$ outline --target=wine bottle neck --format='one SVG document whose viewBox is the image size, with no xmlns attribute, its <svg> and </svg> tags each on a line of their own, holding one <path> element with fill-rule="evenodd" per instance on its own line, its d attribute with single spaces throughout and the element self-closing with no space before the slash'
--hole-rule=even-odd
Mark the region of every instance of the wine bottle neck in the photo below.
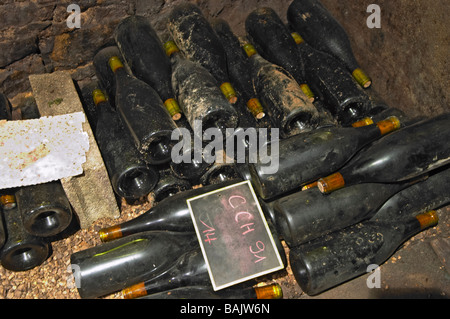
<svg viewBox="0 0 450 319">
<path fill-rule="evenodd" d="M 4 210 L 8 210 L 16 207 L 16 199 L 14 195 L 6 194 L 2 195 L 0 195 L 0 207 L 3 207 Z"/>
<path fill-rule="evenodd" d="M 295 32 L 292 32 L 291 35 L 294 40 L 295 41 L 297 45 L 303 44 L 304 42 L 304 40 L 299 33 Z"/>
<path fill-rule="evenodd" d="M 99 89 L 97 89 L 92 92 L 92 94 L 93 100 L 95 105 L 98 106 L 100 103 L 105 102 L 106 102 L 106 97 L 103 92 Z"/>
<path fill-rule="evenodd" d="M 259 55 L 256 49 L 252 44 L 247 42 L 248 43 L 244 43 L 242 47 L 247 55 L 247 57 L 251 58 L 251 57 L 255 56 L 259 56 Z"/>
<path fill-rule="evenodd" d="M 406 221 L 403 232 L 403 240 L 406 240 L 420 232 L 428 228 L 436 226 L 438 223 L 439 219 L 436 211 L 430 211 L 425 213 L 419 214 L 412 218 Z"/>
<path fill-rule="evenodd" d="M 114 56 L 110 58 L 108 62 L 111 69 L 114 73 L 117 73 L 118 70 L 123 70 L 124 68 L 124 66 L 122 62 L 119 57 L 115 56 Z"/>
<path fill-rule="evenodd" d="M 173 40 L 168 40 L 170 41 L 166 41 L 163 46 L 165 51 L 166 55 L 171 58 L 180 56 L 180 50 L 176 44 Z"/>
</svg>

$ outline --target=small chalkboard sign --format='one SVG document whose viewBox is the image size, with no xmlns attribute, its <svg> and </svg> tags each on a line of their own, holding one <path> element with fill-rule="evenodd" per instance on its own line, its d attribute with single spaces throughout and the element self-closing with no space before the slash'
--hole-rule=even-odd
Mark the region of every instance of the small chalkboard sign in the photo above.
<svg viewBox="0 0 450 319">
<path fill-rule="evenodd" d="M 249 181 L 245 181 L 186 200 L 188 205 L 204 258 L 206 262 L 213 287 L 215 291 L 282 269 L 284 266 L 268 225 L 253 189 Z"/>
</svg>

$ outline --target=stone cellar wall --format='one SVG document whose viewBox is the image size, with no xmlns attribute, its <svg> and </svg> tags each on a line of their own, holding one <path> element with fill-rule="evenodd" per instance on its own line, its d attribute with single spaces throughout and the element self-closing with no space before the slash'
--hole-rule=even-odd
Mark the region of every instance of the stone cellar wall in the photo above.
<svg viewBox="0 0 450 319">
<path fill-rule="evenodd" d="M 448 4 L 445 0 L 427 1 L 389 0 L 379 0 L 375 2 L 381 10 L 380 16 L 381 28 L 368 28 L 367 21 L 371 13 L 366 10 L 373 0 L 358 0 L 346 1 L 322 0 L 323 4 L 328 8 L 348 32 L 357 59 L 373 80 L 373 87 L 390 106 L 397 107 L 413 116 L 428 116 L 448 110 L 449 95 L 447 87 L 450 80 L 447 61 L 450 43 L 447 24 Z M 95 54 L 100 48 L 113 44 L 112 32 L 119 21 L 130 15 L 135 14 L 147 17 L 162 38 L 166 31 L 165 16 L 179 0 L 134 0 L 130 1 L 112 0 L 96 0 L 64 1 L 42 0 L 19 1 L 2 0 L 0 6 L 0 88 L 12 101 L 13 106 L 22 94 L 30 91 L 28 75 L 63 70 L 70 70 L 72 77 L 81 87 L 95 77 L 92 61 Z M 200 6 L 207 18 L 218 17 L 226 19 L 237 35 L 244 35 L 244 21 L 248 14 L 257 7 L 269 6 L 276 10 L 282 19 L 286 21 L 286 10 L 292 0 L 190 0 Z M 71 14 L 66 8 L 71 4 L 77 4 L 81 10 L 80 28 L 69 28 L 67 22 Z"/>
</svg>

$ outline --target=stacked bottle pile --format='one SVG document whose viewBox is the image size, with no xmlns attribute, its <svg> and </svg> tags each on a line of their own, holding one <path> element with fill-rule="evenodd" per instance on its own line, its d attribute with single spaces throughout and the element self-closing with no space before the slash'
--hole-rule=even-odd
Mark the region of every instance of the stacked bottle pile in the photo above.
<svg viewBox="0 0 450 319">
<path fill-rule="evenodd" d="M 370 264 L 382 264 L 406 239 L 439 222 L 435 210 L 449 203 L 450 151 L 447 142 L 450 137 L 450 113 L 426 119 L 409 119 L 404 113 L 381 100 L 371 87 L 372 81 L 355 61 L 345 30 L 317 0 L 294 0 L 287 11 L 287 26 L 272 8 L 259 8 L 250 13 L 245 22 L 246 37 L 237 37 L 225 20 L 208 21 L 197 6 L 189 3 L 174 6 L 166 25 L 171 37 L 162 42 L 146 17 L 134 16 L 124 19 L 114 32 L 116 45 L 99 50 L 93 61 L 98 81 L 81 89 L 84 106 L 117 196 L 132 202 L 153 192 L 156 205 L 137 218 L 98 231 L 103 244 L 71 255 L 71 261 L 79 293 L 82 298 L 95 298 L 121 290 L 125 298 L 195 298 L 280 298 L 282 294 L 278 285 L 254 288 L 254 280 L 217 292 L 212 291 L 206 264 L 199 246 L 187 203 L 188 199 L 245 180 L 251 181 L 285 266 L 288 262 L 281 242 L 285 242 L 290 251 L 289 261 L 296 280 L 305 293 L 315 295 L 364 273 Z M 246 129 L 278 131 L 281 139 L 264 145 L 277 160 L 276 172 L 267 174 L 267 161 L 251 154 L 252 144 L 238 138 Z M 213 162 L 200 149 L 209 145 L 201 139 L 209 128 L 219 129 L 223 141 L 238 139 L 247 153 L 239 158 L 217 149 Z M 191 137 L 187 146 L 179 150 L 173 136 Z M 173 159 L 186 156 L 192 160 L 188 163 Z"/>
<path fill-rule="evenodd" d="M 73 215 L 71 206 L 59 181 L 11 189 L 0 189 L 0 262 L 4 268 L 13 271 L 27 271 L 42 264 L 51 254 L 51 242 L 62 238 L 68 234 L 67 232 L 76 221 Z M 33 98 L 28 98 L 19 107 L 22 120 L 40 118 L 39 112 Z M 0 120 L 12 120 L 12 114 L 11 105 L 5 95 L 0 94 Z"/>
<path fill-rule="evenodd" d="M 106 158 L 115 159 L 114 151 L 128 145 L 136 146 L 130 159 L 142 163 L 159 171 L 159 177 L 153 172 L 148 180 L 158 180 L 141 193 L 156 192 L 164 177 L 186 182 L 187 186 L 162 197 L 153 208 L 132 220 L 100 230 L 99 235 L 104 244 L 72 255 L 71 261 L 78 269 L 75 275 L 81 297 L 97 297 L 121 290 L 126 298 L 177 298 L 203 296 L 210 298 L 243 297 L 256 296 L 251 288 L 236 287 L 218 293 L 212 292 L 206 265 L 197 240 L 186 200 L 243 180 L 251 181 L 283 257 L 282 240 L 290 250 L 290 264 L 299 285 L 306 294 L 317 294 L 364 273 L 369 264 L 382 264 L 404 241 L 422 230 L 438 224 L 436 209 L 449 203 L 450 149 L 446 142 L 450 136 L 450 114 L 445 114 L 429 119 L 410 119 L 401 111 L 386 105 L 371 88 L 371 80 L 356 62 L 344 29 L 317 0 L 294 0 L 287 11 L 288 26 L 271 8 L 257 8 L 245 20 L 246 37 L 237 37 L 225 21 L 218 19 L 208 21 L 197 6 L 188 3 L 175 6 L 168 19 L 167 26 L 171 38 L 162 43 L 146 18 L 133 16 L 122 21 L 115 32 L 116 47 L 102 49 L 94 60 L 100 84 L 110 99 L 95 91 L 93 108 L 98 142 Z M 249 161 L 249 154 L 228 164 L 207 163 L 201 159 L 188 164 L 176 163 L 170 158 L 170 133 L 175 128 L 186 129 L 193 138 L 202 138 L 194 128 L 195 123 L 201 123 L 204 132 L 207 128 L 221 128 L 225 140 L 230 137 L 225 128 L 238 130 L 276 128 L 280 133 L 277 173 L 267 174 L 263 160 Z M 127 136 L 128 141 L 114 147 L 112 136 Z M 111 176 L 120 176 L 117 171 L 112 163 L 109 167 Z M 130 187 L 144 184 L 136 180 L 124 184 Z M 188 189 L 197 182 L 204 184 L 202 188 Z M 274 145 L 268 144 L 269 152 L 275 151 Z M 273 293 L 275 287 L 267 287 Z"/>
</svg>

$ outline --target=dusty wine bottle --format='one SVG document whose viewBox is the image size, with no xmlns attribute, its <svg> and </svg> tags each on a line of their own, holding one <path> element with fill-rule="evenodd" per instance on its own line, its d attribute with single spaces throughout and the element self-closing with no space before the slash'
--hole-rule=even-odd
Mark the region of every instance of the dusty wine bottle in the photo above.
<svg viewBox="0 0 450 319">
<path fill-rule="evenodd" d="M 158 182 L 153 191 L 154 202 L 158 203 L 174 195 L 188 190 L 192 188 L 192 185 L 189 180 L 180 178 L 174 175 L 170 167 L 165 167 L 160 169 L 159 170 L 160 178 Z"/>
<path fill-rule="evenodd" d="M 227 128 L 237 128 L 239 120 L 236 111 L 220 91 L 213 76 L 203 67 L 198 63 L 193 62 L 183 56 L 175 43 L 171 40 L 164 43 L 164 47 L 168 56 L 171 57 L 172 65 L 172 85 L 183 112 L 192 128 L 196 127 L 196 121 L 200 121 L 202 125 L 202 131 L 211 128 L 218 128 L 224 130 Z"/>
<path fill-rule="evenodd" d="M 193 232 L 194 230 L 190 213 L 186 200 L 193 197 L 218 189 L 231 185 L 237 181 L 229 181 L 219 184 L 206 186 L 177 193 L 163 200 L 146 212 L 135 218 L 126 222 L 99 230 L 99 237 L 104 242 L 110 241 L 119 238 L 145 231 L 156 230 L 162 230 L 182 232 Z"/>
<path fill-rule="evenodd" d="M 249 176 L 256 193 L 262 198 L 266 200 L 300 189 L 304 185 L 308 184 L 340 168 L 355 154 L 366 145 L 399 128 L 400 124 L 397 118 L 391 117 L 374 125 L 356 128 L 350 127 L 326 127 L 279 141 L 279 149 L 278 170 L 276 174 L 265 174 L 267 164 L 259 162 L 240 167 L 241 174 Z"/>
<path fill-rule="evenodd" d="M 450 138 L 450 113 L 447 113 L 407 126 L 377 141 L 357 154 L 337 172 L 322 178 L 318 182 L 318 187 L 322 193 L 329 193 L 343 187 L 365 182 L 379 182 L 384 183 L 401 181 L 413 178 L 445 165 L 450 162 L 450 149 L 447 142 Z"/>
<path fill-rule="evenodd" d="M 3 208 L 3 215 L 5 223 L 4 224 L 7 236 L 6 240 L 0 252 L 1 265 L 6 269 L 15 272 L 26 271 L 41 265 L 49 256 L 51 244 L 45 239 L 41 237 L 34 236 L 28 233 L 23 226 L 22 220 L 17 207 L 18 206 L 6 210 L 4 205 Z M 15 200 L 15 196 L 11 196 L 9 200 Z"/>
<path fill-rule="evenodd" d="M 448 190 L 448 186 L 450 182 L 450 166 L 446 165 L 429 173 L 429 177 L 425 180 L 411 186 L 399 192 L 386 201 L 371 219 L 379 221 L 406 218 L 414 216 L 421 212 L 438 209 L 450 203 L 450 193 Z"/>
<path fill-rule="evenodd" d="M 176 99 L 175 99 L 171 83 L 171 64 L 169 59 L 165 53 L 160 39 L 155 31 L 149 22 L 145 17 L 133 15 L 122 20 L 118 25 L 114 33 L 116 43 L 121 52 L 124 59 L 131 70 L 136 77 L 150 85 L 159 95 L 164 102 L 165 106 L 174 121 L 181 119 L 181 111 Z"/>
<path fill-rule="evenodd" d="M 413 184 L 413 182 L 387 184 L 375 183 L 359 184 L 336 191 L 328 196 L 324 196 L 316 187 L 308 190 L 295 193 L 281 198 L 267 204 L 275 211 L 277 230 L 280 235 L 289 247 L 294 247 L 324 235 L 344 228 L 368 219 L 375 215 L 377 211 L 391 196 Z"/>
<path fill-rule="evenodd" d="M 184 253 L 172 264 L 167 267 L 164 271 L 150 279 L 133 285 L 122 290 L 122 296 L 126 299 L 133 299 L 145 296 L 151 294 L 185 286 L 204 286 L 211 285 L 211 281 L 208 272 L 208 268 L 199 245 L 194 249 Z"/>
<path fill-rule="evenodd" d="M 342 26 L 318 0 L 294 0 L 288 8 L 287 15 L 287 19 L 294 29 L 315 49 L 330 53 L 342 61 L 347 67 L 355 79 L 362 87 L 367 88 L 372 84 L 371 80 L 358 64 L 354 56 L 348 36 L 346 32 Z"/>
<path fill-rule="evenodd" d="M 232 83 L 245 102 L 247 107 L 256 119 L 259 120 L 265 116 L 264 110 L 254 89 L 251 76 L 248 71 L 250 67 L 248 59 L 240 44 L 239 40 L 235 35 L 226 21 L 222 19 L 214 19 L 211 23 L 213 29 L 220 40 L 226 53 L 228 72 Z"/>
<path fill-rule="evenodd" d="M 149 194 L 155 187 L 159 179 L 159 173 L 155 168 L 146 164 L 137 149 L 128 131 L 126 131 L 118 114 L 111 106 L 102 90 L 96 88 L 92 93 L 91 99 L 93 99 L 98 116 L 95 134 L 96 139 L 110 177 L 111 184 L 116 194 L 128 201 L 136 200 Z"/>
<path fill-rule="evenodd" d="M 200 178 L 200 183 L 203 185 L 208 185 L 219 184 L 226 181 L 236 180 L 240 180 L 240 178 L 234 161 L 227 156 L 226 152 L 222 150 L 218 151 L 216 149 L 215 157 L 216 161 L 212 165 Z"/>
<path fill-rule="evenodd" d="M 435 226 L 438 222 L 438 216 L 435 211 L 420 214 L 405 221 L 389 220 L 377 222 L 373 221 L 367 221 L 333 233 L 296 247 L 290 250 L 290 264 L 296 280 L 303 291 L 309 295 L 316 295 L 349 280 L 366 273 L 368 266 L 372 264 L 380 265 L 388 259 L 403 242 L 424 229 Z"/>
<path fill-rule="evenodd" d="M 262 7 L 251 12 L 247 17 L 245 21 L 245 27 L 248 40 L 254 45 L 256 49 L 262 57 L 270 62 L 280 66 L 290 73 L 300 86 L 303 92 L 309 97 L 312 103 L 315 99 L 315 95 L 307 83 L 308 83 L 305 72 L 304 62 L 287 28 L 273 9 L 266 7 Z"/>
<path fill-rule="evenodd" d="M 279 128 L 281 137 L 284 138 L 314 129 L 317 125 L 319 115 L 317 110 L 310 100 L 300 88 L 295 79 L 283 68 L 269 62 L 260 56 L 252 44 L 241 38 L 241 44 L 249 58 L 251 68 L 250 69 L 252 76 L 254 86 L 264 108 L 269 115 L 274 127 Z"/>
<path fill-rule="evenodd" d="M 212 287 L 207 265 L 199 244 L 197 247 L 185 253 L 171 265 L 167 266 L 166 270 L 162 272 L 158 275 L 129 287 L 122 290 L 122 294 L 125 299 L 132 299 L 176 288 L 188 286 L 208 286 Z M 284 265 L 287 264 L 286 256 L 282 245 L 269 220 L 270 227 L 278 251 Z M 240 285 L 255 285 L 255 279 L 245 281 Z"/>
<path fill-rule="evenodd" d="M 298 33 L 292 32 L 291 36 L 297 44 L 297 48 L 301 56 L 304 59 L 307 78 L 312 87 L 318 94 L 320 100 L 324 101 L 324 105 L 339 121 L 343 125 L 348 125 L 367 115 L 371 111 L 375 111 L 376 105 L 369 95 L 357 84 L 339 60 L 330 55 L 315 49 L 308 45 Z M 277 24 L 282 24 L 281 18 Z"/>
<path fill-rule="evenodd" d="M 79 294 L 83 298 L 95 298 L 112 293 L 159 275 L 178 259 L 181 254 L 199 245 L 195 233 L 185 233 L 165 231 L 142 232 L 125 238 L 118 239 L 112 242 L 106 243 L 72 254 L 70 259 Z"/>
<path fill-rule="evenodd" d="M 172 139 L 177 142 L 172 150 L 172 160 L 170 163 L 170 168 L 174 176 L 178 178 L 188 180 L 193 185 L 197 185 L 202 175 L 211 167 L 212 163 L 208 162 L 203 154 L 203 146 L 204 142 L 197 140 L 194 132 L 184 116 L 177 123 L 177 125 L 180 130 L 172 135 Z"/>
<path fill-rule="evenodd" d="M 168 29 L 172 36 L 174 41 L 187 58 L 200 64 L 211 73 L 220 87 L 223 94 L 230 103 L 234 104 L 237 100 L 236 92 L 231 84 L 228 76 L 226 54 L 220 41 L 208 21 L 204 16 L 201 10 L 194 3 L 186 3 L 175 6 L 169 15 L 167 25 Z"/>
<path fill-rule="evenodd" d="M 205 161 L 201 154 L 199 156 L 200 160 L 195 157 L 188 162 L 184 162 L 176 163 L 172 161 L 170 165 L 171 170 L 174 176 L 180 179 L 187 180 L 193 185 L 196 185 L 200 183 L 200 180 L 208 171 L 213 164 L 214 163 L 209 163 Z M 190 151 L 187 152 L 190 154 L 192 154 L 197 151 L 193 146 Z"/>
<path fill-rule="evenodd" d="M 73 215 L 72 209 L 69 201 L 59 181 L 41 184 L 21 187 L 16 191 L 16 197 L 18 212 L 22 219 L 23 226 L 27 232 L 38 237 L 48 237 L 57 235 L 67 228 L 71 222 Z"/>
<path fill-rule="evenodd" d="M 169 162 L 171 159 L 171 149 L 173 145 L 171 138 L 172 131 L 176 128 L 175 124 L 157 93 L 146 83 L 127 73 L 122 62 L 119 57 L 114 56 L 109 59 L 109 63 L 111 70 L 115 73 L 116 87 L 115 103 L 124 125 L 128 130 L 133 138 L 138 151 L 142 154 L 145 161 L 150 164 L 160 164 Z"/>
<path fill-rule="evenodd" d="M 283 299 L 283 292 L 281 287 L 278 283 L 261 286 L 240 288 L 232 287 L 218 291 L 214 291 L 210 286 L 190 286 L 182 287 L 158 293 L 148 295 L 138 298 L 141 299 Z"/>
</svg>

